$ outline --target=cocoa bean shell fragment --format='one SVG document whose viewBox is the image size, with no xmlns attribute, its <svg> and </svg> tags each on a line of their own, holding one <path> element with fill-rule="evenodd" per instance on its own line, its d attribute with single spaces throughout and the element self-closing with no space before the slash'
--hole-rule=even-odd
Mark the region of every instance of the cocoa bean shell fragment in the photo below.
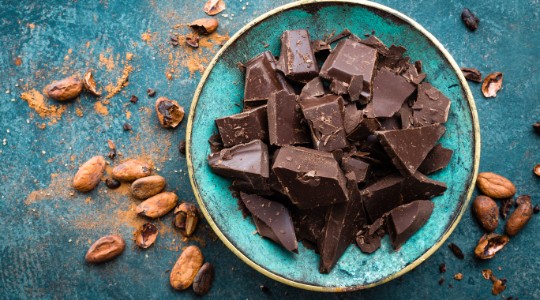
<svg viewBox="0 0 540 300">
<path fill-rule="evenodd" d="M 461 70 L 463 73 L 464 77 L 468 80 L 479 83 L 483 82 L 482 81 L 482 75 L 480 71 L 475 68 L 461 68 Z"/>
<path fill-rule="evenodd" d="M 125 247 L 125 242 L 121 236 L 115 235 L 109 235 L 101 238 L 94 242 L 86 253 L 85 260 L 90 263 L 97 264 L 112 260 L 118 256 L 124 251 Z"/>
<path fill-rule="evenodd" d="M 466 27 L 472 31 L 476 31 L 478 27 L 479 21 L 478 17 L 473 14 L 468 8 L 464 8 L 462 12 L 461 17 L 462 20 L 466 26 Z"/>
<path fill-rule="evenodd" d="M 455 244 L 453 243 L 448 244 L 449 248 L 456 257 L 460 259 L 464 259 L 464 254 L 460 248 Z"/>
<path fill-rule="evenodd" d="M 83 78 L 83 83 L 86 91 L 87 91 L 95 96 L 101 96 L 101 93 L 97 90 L 96 83 L 91 70 L 88 70 L 85 74 Z"/>
<path fill-rule="evenodd" d="M 205 4 L 203 9 L 205 13 L 211 16 L 215 15 L 221 12 L 226 9 L 226 5 L 224 1 L 222 0 L 208 0 Z"/>
<path fill-rule="evenodd" d="M 502 88 L 503 80 L 503 74 L 500 72 L 495 72 L 488 75 L 487 75 L 482 84 L 482 92 L 485 98 L 493 98 L 497 96 L 498 91 Z"/>
<path fill-rule="evenodd" d="M 218 26 L 218 20 L 213 18 L 202 18 L 194 21 L 189 25 L 194 31 L 198 33 L 203 35 L 207 35 L 212 33 L 217 30 Z"/>
<path fill-rule="evenodd" d="M 182 121 L 185 115 L 184 108 L 177 103 L 176 101 L 168 99 L 165 97 L 159 97 L 156 102 L 155 107 L 157 115 L 162 127 L 167 128 L 174 128 L 178 126 Z"/>
<path fill-rule="evenodd" d="M 199 215 L 197 207 L 193 204 L 184 202 L 177 207 L 174 212 L 175 216 L 174 225 L 181 230 L 182 235 L 187 236 L 191 236 L 195 230 L 198 223 L 198 215 Z"/>
<path fill-rule="evenodd" d="M 490 259 L 494 257 L 496 253 L 503 249 L 505 245 L 509 242 L 509 237 L 505 235 L 502 235 L 494 233 L 489 233 L 491 234 L 486 234 L 482 236 L 477 245 L 474 251 L 476 256 L 481 259 Z"/>
<path fill-rule="evenodd" d="M 156 226 L 154 224 L 150 223 L 145 223 L 136 231 L 135 236 L 135 241 L 137 245 L 138 246 L 143 249 L 146 249 L 153 245 L 158 235 L 158 230 Z"/>
</svg>

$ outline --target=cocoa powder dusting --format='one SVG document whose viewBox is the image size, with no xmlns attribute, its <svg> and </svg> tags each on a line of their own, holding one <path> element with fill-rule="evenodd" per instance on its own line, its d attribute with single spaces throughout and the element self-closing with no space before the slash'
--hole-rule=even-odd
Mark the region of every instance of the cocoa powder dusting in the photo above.
<svg viewBox="0 0 540 300">
<path fill-rule="evenodd" d="M 104 105 L 102 101 L 97 101 L 96 103 L 95 101 L 94 108 L 95 112 L 100 115 L 105 116 L 109 114 L 108 108 Z"/>
<path fill-rule="evenodd" d="M 49 99 L 46 100 L 44 96 L 38 90 L 32 89 L 28 91 L 21 94 L 21 98 L 28 103 L 28 106 L 36 112 L 37 112 L 40 117 L 49 119 L 51 124 L 56 124 L 61 118 L 66 109 L 66 106 L 58 104 L 58 105 L 50 103 Z"/>
<path fill-rule="evenodd" d="M 129 61 L 131 61 L 133 57 L 133 54 L 128 52 L 127 54 L 126 52 L 126 61 L 121 75 L 114 86 L 112 83 L 106 86 L 105 89 L 108 93 L 105 99 L 109 99 L 119 93 L 122 89 L 128 85 L 129 74 L 133 71 L 133 67 L 129 64 Z"/>
</svg>

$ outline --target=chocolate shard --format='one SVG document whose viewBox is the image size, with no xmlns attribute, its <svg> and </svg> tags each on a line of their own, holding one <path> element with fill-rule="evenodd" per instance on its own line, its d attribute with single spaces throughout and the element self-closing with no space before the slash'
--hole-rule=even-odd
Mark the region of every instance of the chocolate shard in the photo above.
<svg viewBox="0 0 540 300">
<path fill-rule="evenodd" d="M 331 51 L 331 45 L 325 41 L 321 40 L 316 40 L 312 41 L 312 48 L 315 55 L 317 59 L 321 60 L 319 61 L 324 61 Z"/>
<path fill-rule="evenodd" d="M 401 128 L 403 129 L 407 129 L 413 127 L 415 123 L 414 121 L 413 112 L 413 108 L 409 105 L 408 101 L 405 101 L 402 106 L 402 107 L 399 112 L 399 114 L 401 121 Z"/>
<path fill-rule="evenodd" d="M 305 86 L 303 87 L 300 95 L 300 99 L 305 99 L 323 96 L 325 93 L 324 87 L 322 81 L 320 77 L 316 77 L 311 80 L 311 81 L 307 82 Z"/>
<path fill-rule="evenodd" d="M 387 223 L 387 230 L 388 230 L 393 248 L 397 250 L 416 232 L 426 223 L 432 213 L 434 206 L 433 202 L 428 200 L 417 200 L 398 207 L 389 212 Z"/>
<path fill-rule="evenodd" d="M 260 234 L 269 238 L 280 244 L 289 251 L 296 252 L 298 247 L 294 228 L 291 217 L 287 208 L 280 203 L 266 199 L 257 195 L 252 194 L 240 193 L 240 198 L 253 217 L 258 219 L 262 224 L 266 225 L 266 228 L 259 223 Z"/>
<path fill-rule="evenodd" d="M 443 169 L 447 166 L 453 154 L 453 150 L 448 149 L 441 146 L 441 144 L 437 144 L 428 154 L 425 159 L 419 167 L 418 171 L 424 174 L 428 175 Z"/>
<path fill-rule="evenodd" d="M 289 30 L 282 33 L 281 40 L 281 53 L 279 62 L 281 71 L 285 74 L 286 77 L 294 81 L 305 83 L 318 76 L 318 67 L 311 45 L 309 34 L 304 28 L 299 30 Z"/>
<path fill-rule="evenodd" d="M 307 126 L 302 122 L 303 117 L 297 103 L 297 96 L 286 91 L 280 91 L 270 95 L 267 105 L 268 107 L 268 127 L 270 144 L 277 146 L 304 144 L 309 144 L 311 141 Z"/>
<path fill-rule="evenodd" d="M 375 132 L 380 129 L 381 123 L 375 118 L 369 118 L 364 115 L 364 111 L 360 110 L 354 111 L 353 108 L 348 107 L 354 105 L 349 105 L 345 110 L 345 128 L 348 140 L 353 141 L 359 141 L 364 140 Z"/>
<path fill-rule="evenodd" d="M 339 42 L 333 52 L 328 56 L 321 69 L 320 76 L 330 81 L 334 81 L 349 84 L 354 76 L 362 76 L 363 80 L 363 87 L 364 95 L 368 95 L 364 102 L 368 102 L 371 97 L 373 76 L 377 60 L 377 50 L 369 46 L 357 42 L 351 39 L 346 39 Z"/>
<path fill-rule="evenodd" d="M 300 102 L 300 104 L 303 114 L 309 125 L 314 148 L 321 151 L 331 151 L 346 147 L 348 144 L 346 138 L 343 122 L 343 98 L 335 95 L 325 95 L 325 96 Z"/>
<path fill-rule="evenodd" d="M 292 203 L 301 209 L 309 209 L 331 205 L 348 201 L 348 195 L 345 176 L 331 153 L 324 152 L 301 147 L 284 146 L 279 150 L 272 168 L 278 179 Z"/>
<path fill-rule="evenodd" d="M 397 130 L 402 129 L 401 121 L 401 117 L 394 116 L 396 117 L 386 118 L 379 118 L 380 124 L 381 124 L 380 129 L 381 131 L 386 130 Z"/>
<path fill-rule="evenodd" d="M 428 83 L 421 83 L 418 88 L 418 95 L 413 107 L 413 114 L 415 126 L 423 126 L 438 123 L 445 123 L 447 120 L 450 107 L 450 100 L 437 89 Z"/>
<path fill-rule="evenodd" d="M 401 190 L 401 194 L 403 198 L 403 203 L 408 203 L 415 200 L 420 199 L 430 199 L 441 194 L 445 192 L 447 188 L 446 184 L 429 178 L 420 172 L 416 172 L 415 174 L 406 178 L 402 183 Z"/>
<path fill-rule="evenodd" d="M 395 175 L 390 175 L 378 180 L 361 191 L 365 209 L 370 220 L 375 220 L 383 216 L 387 212 L 400 205 L 403 203 L 401 192 L 401 186 L 404 180 L 403 176 Z"/>
<path fill-rule="evenodd" d="M 356 242 L 361 251 L 365 253 L 370 254 L 374 252 L 380 248 L 382 239 L 386 233 L 384 218 L 379 218 L 372 223 L 374 224 L 363 226 L 362 228 L 357 234 L 356 238 Z"/>
<path fill-rule="evenodd" d="M 366 223 L 366 219 L 361 196 L 357 186 L 356 179 L 352 172 L 347 174 L 347 186 L 349 190 L 349 201 L 345 203 L 337 204 L 330 207 L 327 212 L 325 225 L 322 236 L 319 242 L 319 250 L 321 259 L 319 271 L 324 274 L 330 272 L 350 244 L 354 241 L 355 235 L 359 228 Z"/>
<path fill-rule="evenodd" d="M 316 244 L 321 237 L 323 228 L 325 224 L 325 218 L 327 211 L 328 207 L 319 208 L 307 210 L 303 210 L 297 209 L 292 211 L 293 224 L 295 224 L 296 234 L 299 240 L 306 240 L 311 243 Z"/>
<path fill-rule="evenodd" d="M 345 157 L 342 159 L 341 166 L 345 173 L 353 172 L 354 173 L 357 184 L 360 184 L 365 182 L 370 170 L 370 164 L 367 163 L 359 159 L 354 158 L 350 157 Z"/>
<path fill-rule="evenodd" d="M 344 95 L 348 94 L 349 84 L 341 81 L 335 80 L 333 80 L 330 85 L 329 88 L 331 92 L 337 95 Z"/>
<path fill-rule="evenodd" d="M 425 158 L 445 132 L 445 127 L 439 124 L 435 124 L 427 126 L 400 130 L 378 131 L 377 135 L 381 144 L 397 169 L 405 176 L 414 174 Z"/>
<path fill-rule="evenodd" d="M 353 76 L 347 88 L 347 94 L 349 94 L 350 100 L 354 102 L 356 101 L 368 99 L 370 95 L 364 91 L 364 82 L 362 74 L 357 76 Z M 368 102 L 362 101 L 362 104 L 366 104 Z"/>
<path fill-rule="evenodd" d="M 363 40 L 358 41 L 361 43 L 369 46 L 376 49 L 380 55 L 384 56 L 388 55 L 389 51 L 388 47 L 379 39 L 375 36 L 371 35 L 370 36 Z"/>
<path fill-rule="evenodd" d="M 378 64 L 378 68 L 380 69 L 384 68 L 388 68 L 393 70 L 396 71 L 400 64 L 400 62 L 403 58 L 403 54 L 406 52 L 406 48 L 399 46 L 391 45 L 387 53 L 381 57 L 381 58 Z"/>
<path fill-rule="evenodd" d="M 247 143 L 256 139 L 267 141 L 268 139 L 268 131 L 267 108 L 266 106 L 262 106 L 242 113 L 216 119 L 215 121 L 223 143 L 226 148 L 241 144 Z"/>
<path fill-rule="evenodd" d="M 246 63 L 244 97 L 244 106 L 252 108 L 265 104 L 271 94 L 281 90 L 286 90 L 292 93 L 294 93 L 293 89 L 288 85 L 283 77 L 283 75 L 278 73 L 275 59 L 270 52 L 266 51 L 252 59 Z"/>
<path fill-rule="evenodd" d="M 231 148 L 222 149 L 220 152 L 213 153 L 209 155 L 208 160 L 210 167 L 215 173 L 225 177 L 241 179 L 247 182 L 254 188 L 263 188 L 267 185 L 267 181 L 269 177 L 269 166 L 268 149 L 266 144 L 260 140 L 255 140 L 246 144 L 240 144 Z"/>
<path fill-rule="evenodd" d="M 426 78 L 426 74 L 424 73 L 419 73 L 418 70 L 417 66 L 414 64 L 409 63 L 407 68 L 405 70 L 401 75 L 405 78 L 411 83 L 418 85 Z"/>
<path fill-rule="evenodd" d="M 367 110 L 372 117 L 392 117 L 402 106 L 405 101 L 412 95 L 416 88 L 414 84 L 408 82 L 404 77 L 397 75 L 387 68 L 382 68 L 376 75 L 373 82 L 373 95 L 372 102 L 368 104 Z"/>
</svg>

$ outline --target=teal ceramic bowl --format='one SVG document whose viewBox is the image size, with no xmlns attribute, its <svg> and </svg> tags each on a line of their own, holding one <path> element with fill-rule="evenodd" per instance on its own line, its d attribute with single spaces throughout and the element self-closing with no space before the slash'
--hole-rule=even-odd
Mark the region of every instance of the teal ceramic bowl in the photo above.
<svg viewBox="0 0 540 300">
<path fill-rule="evenodd" d="M 477 174 L 480 148 L 480 134 L 474 102 L 467 84 L 459 68 L 452 57 L 434 37 L 416 22 L 396 11 L 376 3 L 359 1 L 326 1 L 308 0 L 295 2 L 270 11 L 245 26 L 228 41 L 208 66 L 195 93 L 188 122 L 187 155 L 190 177 L 194 192 L 202 211 L 212 228 L 229 249 L 250 266 L 271 278 L 296 287 L 312 290 L 333 292 L 363 289 L 387 282 L 402 275 L 417 266 L 437 250 L 449 236 L 459 221 L 469 201 Z M 380 250 L 371 255 L 362 254 L 356 246 L 351 245 L 329 275 L 318 273 L 319 256 L 299 244 L 299 254 L 291 254 L 270 241 L 254 233 L 255 227 L 250 218 L 243 218 L 228 188 L 230 181 L 212 173 L 207 164 L 207 157 L 210 152 L 208 138 L 217 131 L 213 119 L 240 112 L 243 95 L 243 75 L 237 66 L 237 62 L 244 62 L 268 49 L 275 55 L 279 55 L 280 35 L 284 30 L 307 28 L 314 39 L 334 31 L 338 32 L 347 28 L 359 37 L 374 30 L 379 38 L 388 45 L 404 45 L 408 50 L 406 54 L 414 61 L 421 60 L 429 81 L 452 100 L 450 115 L 447 124 L 447 131 L 441 141 L 444 146 L 455 151 L 448 167 L 431 177 L 447 183 L 448 189 L 443 195 L 433 199 L 436 207 L 428 223 L 395 253 L 386 236 Z"/>
</svg>

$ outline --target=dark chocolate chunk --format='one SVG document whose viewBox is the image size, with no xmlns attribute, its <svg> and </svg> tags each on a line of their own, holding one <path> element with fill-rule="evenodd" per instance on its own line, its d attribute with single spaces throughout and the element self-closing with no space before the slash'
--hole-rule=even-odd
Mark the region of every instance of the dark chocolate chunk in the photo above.
<svg viewBox="0 0 540 300">
<path fill-rule="evenodd" d="M 321 208 L 307 210 L 303 210 L 297 209 L 292 212 L 293 223 L 295 224 L 296 234 L 299 239 L 306 240 L 312 243 L 316 244 L 321 236 L 322 232 L 325 222 L 326 214 L 328 207 Z"/>
<path fill-rule="evenodd" d="M 392 161 L 398 170 L 405 176 L 415 173 L 417 169 L 422 163 L 427 155 L 433 148 L 445 131 L 445 127 L 439 124 L 434 124 L 427 126 L 400 130 L 380 131 L 377 132 L 378 137 L 381 144 Z"/>
<path fill-rule="evenodd" d="M 392 71 L 397 71 L 398 68 L 404 64 L 404 61 L 408 61 L 408 59 L 403 60 L 403 55 L 406 51 L 406 47 L 391 45 L 388 51 L 385 55 L 381 56 L 381 58 L 378 64 L 378 69 L 387 68 L 394 70 Z M 400 72 L 395 72 L 398 73 Z"/>
<path fill-rule="evenodd" d="M 373 224 L 365 226 L 358 232 L 356 238 L 356 242 L 361 251 L 368 254 L 372 253 L 379 249 L 381 245 L 381 240 L 384 236 L 386 234 L 384 218 L 379 218 L 373 222 Z"/>
<path fill-rule="evenodd" d="M 268 131 L 267 108 L 265 105 L 257 108 L 234 115 L 229 116 L 216 119 L 215 121 L 223 143 L 226 148 L 240 144 L 244 144 L 256 139 L 267 141 L 268 139 Z"/>
<path fill-rule="evenodd" d="M 210 145 L 211 152 L 213 153 L 221 151 L 223 148 L 223 143 L 219 134 L 213 134 L 209 139 L 208 141 Z"/>
<path fill-rule="evenodd" d="M 461 15 L 461 18 L 464 23 L 468 29 L 472 31 L 476 31 L 478 27 L 479 20 L 468 8 L 464 8 Z"/>
<path fill-rule="evenodd" d="M 362 122 L 363 116 L 363 112 L 362 110 L 358 110 L 356 105 L 353 103 L 354 104 L 349 104 L 344 107 L 344 118 L 343 116 L 345 133 L 348 135 Z"/>
<path fill-rule="evenodd" d="M 448 165 L 454 151 L 443 147 L 441 144 L 437 144 L 428 154 L 425 159 L 419 167 L 418 170 L 420 172 L 427 175 L 431 174 L 444 168 Z"/>
<path fill-rule="evenodd" d="M 267 227 L 259 231 L 260 234 L 269 238 L 280 244 L 289 251 L 296 252 L 298 247 L 293 224 L 288 209 L 280 203 L 268 200 L 255 194 L 249 195 L 244 193 L 240 193 L 240 197 L 246 207 L 250 212 L 254 218 L 256 218 L 263 223 Z"/>
<path fill-rule="evenodd" d="M 341 166 L 345 173 L 352 172 L 354 173 L 357 184 L 363 183 L 366 179 L 370 170 L 370 165 L 362 160 L 350 157 L 344 157 L 341 162 Z"/>
<path fill-rule="evenodd" d="M 368 115 L 375 117 L 392 117 L 401 108 L 403 104 L 412 94 L 416 89 L 414 85 L 406 80 L 404 77 L 397 75 L 390 70 L 383 67 L 376 75 L 373 82 L 373 95 L 372 102 L 368 104 Z"/>
<path fill-rule="evenodd" d="M 403 129 L 407 129 L 413 127 L 415 123 L 414 121 L 413 112 L 413 108 L 409 105 L 408 101 L 405 101 L 402 106 L 398 113 L 400 117 L 401 121 L 401 128 Z"/>
<path fill-rule="evenodd" d="M 352 34 L 349 29 L 344 29 L 342 32 L 336 35 L 329 37 L 326 41 L 327 43 L 331 44 L 339 40 L 349 36 Z M 333 35 L 333 33 L 331 34 Z"/>
<path fill-rule="evenodd" d="M 289 197 L 292 203 L 301 209 L 310 209 L 348 201 L 348 193 L 346 185 L 346 179 L 336 160 L 334 158 L 331 153 L 324 152 L 301 147 L 296 147 L 284 146 L 279 150 L 272 168 L 282 186 Z"/>
<path fill-rule="evenodd" d="M 337 95 L 344 95 L 348 93 L 349 85 L 348 83 L 342 82 L 337 80 L 333 80 L 330 85 L 329 88 L 331 92 Z"/>
<path fill-rule="evenodd" d="M 401 123 L 401 118 L 399 117 L 392 117 L 390 118 L 379 118 L 379 121 L 381 125 L 380 128 L 380 130 L 398 130 L 402 128 Z"/>
<path fill-rule="evenodd" d="M 359 228 L 366 223 L 366 219 L 360 192 L 358 189 L 354 174 L 352 172 L 347 174 L 347 186 L 349 190 L 349 201 L 345 203 L 337 204 L 330 207 L 327 212 L 325 225 L 319 245 L 319 250 L 321 258 L 320 268 L 320 272 L 324 274 L 329 273 L 350 244 L 352 243 Z"/>
<path fill-rule="evenodd" d="M 322 62 L 330 53 L 331 51 L 331 45 L 328 43 L 322 40 L 315 40 L 313 41 L 312 42 L 312 48 L 315 55 L 317 59 L 321 59 Z"/>
<path fill-rule="evenodd" d="M 401 75 L 405 78 L 411 83 L 418 85 L 426 78 L 426 74 L 424 73 L 419 73 L 416 65 L 414 64 L 409 63 L 408 66 Z"/>
<path fill-rule="evenodd" d="M 410 203 L 395 208 L 389 213 L 387 221 L 387 228 L 393 248 L 397 250 L 416 232 L 426 223 L 432 213 L 434 205 L 432 201 L 426 200 L 417 200 Z"/>
<path fill-rule="evenodd" d="M 315 77 L 310 81 L 306 83 L 306 84 L 302 89 L 300 96 L 301 99 L 305 99 L 310 98 L 323 96 L 325 93 L 324 87 L 320 77 Z"/>
<path fill-rule="evenodd" d="M 271 188 L 269 183 L 270 179 L 268 180 L 268 184 L 264 184 L 264 183 L 257 186 L 254 186 L 249 182 L 242 179 L 234 179 L 231 184 L 230 188 L 236 191 L 242 192 L 250 194 L 257 194 L 263 196 L 269 196 L 274 195 L 274 191 Z"/>
<path fill-rule="evenodd" d="M 309 34 L 306 30 L 302 29 L 300 30 L 289 30 L 282 33 L 281 40 L 280 68 L 287 78 L 299 82 L 305 83 L 318 76 L 318 67 L 311 45 Z"/>
<path fill-rule="evenodd" d="M 353 76 L 347 88 L 347 93 L 349 94 L 351 102 L 352 101 L 358 101 L 362 99 L 369 99 L 369 94 L 364 91 L 364 82 L 362 74 L 357 76 Z M 365 100 L 364 103 L 365 105 Z"/>
<path fill-rule="evenodd" d="M 349 84 L 354 76 L 362 76 L 364 81 L 363 90 L 365 95 L 369 95 L 366 99 L 366 103 L 369 101 L 372 90 L 372 84 L 374 71 L 377 60 L 377 50 L 368 46 L 359 43 L 350 39 L 339 41 L 339 43 L 326 60 L 323 65 L 320 72 L 320 76 L 331 81 L 338 81 L 344 83 Z"/>
<path fill-rule="evenodd" d="M 229 148 L 224 149 L 219 152 L 210 154 L 208 158 L 209 164 L 212 169 L 215 173 L 225 177 L 241 179 L 249 183 L 255 188 L 263 188 L 267 185 L 267 181 L 269 177 L 269 168 L 268 149 L 266 144 L 259 140 L 256 140 L 246 144 L 242 144 Z"/>
<path fill-rule="evenodd" d="M 461 70 L 463 73 L 464 77 L 468 80 L 479 83 L 483 82 L 482 81 L 482 75 L 480 71 L 478 69 L 474 68 L 461 68 Z"/>
<path fill-rule="evenodd" d="M 403 204 L 408 203 L 415 200 L 422 199 L 430 199 L 443 193 L 446 191 L 447 187 L 445 183 L 434 180 L 427 177 L 419 172 L 417 172 L 413 175 L 408 177 L 402 182 L 401 193 L 403 200 Z"/>
<path fill-rule="evenodd" d="M 347 135 L 347 139 L 354 141 L 358 141 L 365 140 L 368 136 L 372 135 L 375 131 L 379 130 L 381 125 L 377 119 L 364 116 L 364 111 L 354 112 L 351 108 L 345 110 L 345 124 L 347 124 L 345 127 Z"/>
<path fill-rule="evenodd" d="M 387 212 L 396 207 L 402 204 L 401 188 L 404 178 L 398 175 L 391 175 L 381 179 L 370 185 L 361 191 L 366 212 L 370 220 L 375 220 L 383 216 Z"/>
<path fill-rule="evenodd" d="M 303 117 L 297 103 L 297 96 L 286 91 L 279 91 L 279 92 L 271 94 L 267 104 L 268 108 L 268 127 L 270 144 L 277 146 L 305 144 L 312 142 L 307 127 L 302 121 Z"/>
<path fill-rule="evenodd" d="M 328 95 L 307 101 L 302 101 L 300 104 L 303 114 L 309 125 L 314 148 L 323 151 L 331 151 L 346 147 L 347 143 L 343 122 L 343 98 L 335 95 Z"/>
<path fill-rule="evenodd" d="M 284 78 L 280 78 L 281 74 L 278 74 L 275 60 L 270 52 L 266 51 L 246 63 L 244 98 L 244 105 L 248 107 L 254 107 L 265 104 L 271 94 L 284 89 L 292 93 L 294 92 L 291 87 L 285 82 Z"/>
<path fill-rule="evenodd" d="M 437 123 L 445 123 L 447 120 L 450 107 L 450 100 L 437 89 L 428 83 L 423 83 L 418 86 L 418 94 L 417 99 L 413 106 L 413 117 L 415 126 L 422 126 Z"/>
</svg>

